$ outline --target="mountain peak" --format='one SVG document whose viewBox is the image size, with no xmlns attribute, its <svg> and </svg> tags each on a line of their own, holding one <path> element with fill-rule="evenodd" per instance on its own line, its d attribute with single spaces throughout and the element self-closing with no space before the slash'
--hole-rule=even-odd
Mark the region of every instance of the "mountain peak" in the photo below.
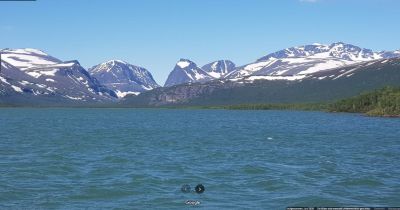
<svg viewBox="0 0 400 210">
<path fill-rule="evenodd" d="M 28 52 L 41 55 L 48 55 L 48 54 L 41 50 L 32 48 L 24 48 L 23 50 L 27 52 Z"/>
<path fill-rule="evenodd" d="M 355 60 L 364 60 L 364 61 L 368 60 L 375 59 L 378 55 L 369 49 L 361 48 L 357 46 L 340 41 L 328 45 L 316 43 L 312 44 L 293 47 L 288 48 L 271 53 L 257 60 L 258 61 L 266 61 L 270 59 L 296 58 L 303 57 L 307 57 L 317 55 L 320 57 L 330 57 L 343 59 L 352 61 Z"/>
<path fill-rule="evenodd" d="M 124 61 L 116 59 L 113 59 L 99 64 L 93 67 L 88 69 L 88 71 L 93 73 L 98 72 L 102 72 L 107 71 L 105 72 L 112 71 L 116 68 L 119 68 L 127 66 L 132 64 L 130 64 Z"/>
<path fill-rule="evenodd" d="M 127 65 L 128 63 L 122 60 L 115 59 L 111 59 L 113 60 L 110 60 L 104 63 L 109 64 L 115 64 L 113 65 L 118 64 L 122 64 Z"/>
<path fill-rule="evenodd" d="M 166 81 L 164 86 L 168 87 L 180 84 L 198 82 L 202 82 L 209 81 L 213 79 L 213 77 L 211 76 L 205 71 L 197 66 L 197 64 L 190 60 L 181 58 L 177 63 L 174 69 L 173 70 L 169 75 Z"/>
<path fill-rule="evenodd" d="M 213 62 L 212 62 L 203 66 L 202 69 L 207 72 L 208 72 L 208 74 L 215 78 L 220 78 L 229 73 L 233 71 L 236 67 L 234 63 L 232 61 L 228 60 L 218 60 Z"/>
<path fill-rule="evenodd" d="M 342 42 L 334 42 L 336 43 L 332 43 L 332 44 L 328 46 L 331 48 L 340 47 L 348 49 L 361 49 L 361 48 L 352 44 L 350 44 Z"/>
<path fill-rule="evenodd" d="M 341 41 L 337 41 L 339 42 L 334 42 L 330 45 L 346 45 L 348 44 Z"/>
<path fill-rule="evenodd" d="M 191 65 L 195 64 L 195 63 L 188 59 L 181 58 L 177 63 L 176 65 L 183 69 L 190 66 Z"/>
<path fill-rule="evenodd" d="M 25 69 L 44 67 L 54 65 L 61 63 L 62 63 L 62 61 L 47 54 L 40 50 L 31 48 L 9 49 L 7 49 L 9 48 L 1 50 L 2 58 L 2 60 L 22 70 L 27 70 Z"/>
<path fill-rule="evenodd" d="M 65 61 L 61 63 L 67 64 L 71 64 L 81 66 L 80 62 L 77 60 L 72 60 L 68 61 Z"/>
<path fill-rule="evenodd" d="M 14 49 L 6 48 L 1 50 L 0 51 L 3 52 L 11 53 L 22 54 L 33 54 L 45 56 L 48 56 L 48 54 L 41 50 L 32 48 L 18 48 Z"/>
<path fill-rule="evenodd" d="M 49 55 L 43 51 L 38 49 L 30 48 L 18 48 L 14 49 L 8 48 L 4 48 L 6 49 L 1 49 L 0 52 L 2 52 L 2 54 L 13 54 L 23 56 L 25 55 L 30 56 L 47 57 L 49 57 Z"/>
</svg>

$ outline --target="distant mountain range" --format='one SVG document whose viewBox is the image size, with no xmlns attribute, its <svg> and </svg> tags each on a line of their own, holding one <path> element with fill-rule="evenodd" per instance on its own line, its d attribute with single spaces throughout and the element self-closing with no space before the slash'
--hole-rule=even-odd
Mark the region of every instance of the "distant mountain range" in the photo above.
<svg viewBox="0 0 400 210">
<path fill-rule="evenodd" d="M 182 84 L 170 87 L 160 88 L 145 92 L 135 97 L 125 97 L 120 102 L 123 106 L 134 107 L 182 106 L 210 106 L 243 104 L 282 103 L 303 103 L 326 102 L 332 101 L 357 95 L 365 91 L 369 91 L 388 86 L 400 86 L 400 58 L 390 58 L 363 62 L 301 76 L 248 76 L 238 79 L 231 80 L 227 79 L 215 80 L 205 83 Z"/>
<path fill-rule="evenodd" d="M 168 77 L 165 87 L 169 87 L 175 85 L 187 83 L 205 82 L 217 79 L 240 79 L 245 77 L 252 76 L 257 79 L 264 79 L 269 80 L 281 79 L 292 80 L 301 79 L 306 75 L 330 69 L 373 60 L 389 58 L 400 57 L 400 50 L 394 51 L 389 51 L 373 52 L 372 50 L 359 47 L 341 42 L 337 42 L 329 45 L 325 45 L 316 43 L 314 44 L 288 48 L 267 55 L 258 59 L 254 62 L 242 66 L 236 67 L 232 61 L 224 60 L 214 62 L 207 64 L 200 68 L 192 61 L 185 59 L 180 60 L 177 65 Z"/>
<path fill-rule="evenodd" d="M 62 61 L 36 49 L 0 49 L 1 59 L 0 84 L 0 104 L 49 106 L 60 105 L 121 104 L 135 106 L 152 106 L 186 104 L 218 104 L 254 102 L 284 102 L 291 101 L 299 97 L 305 100 L 309 94 L 316 95 L 308 100 L 324 100 L 348 96 L 348 94 L 357 94 L 361 91 L 391 83 L 397 79 L 399 73 L 396 69 L 400 68 L 397 64 L 400 56 L 400 50 L 376 52 L 349 44 L 339 42 L 328 45 L 314 44 L 288 48 L 264 56 L 251 63 L 237 67 L 231 60 L 220 60 L 212 62 L 200 67 L 190 59 L 180 59 L 176 64 L 166 80 L 164 87 L 160 87 L 147 69 L 119 60 L 111 60 L 92 67 L 87 70 L 82 67 L 78 61 Z M 332 88 L 330 93 L 319 94 L 325 84 Z M 348 92 L 339 91 L 333 94 L 334 90 L 340 90 L 345 86 Z M 315 89 L 306 91 L 310 84 Z M 288 86 L 297 90 L 287 90 Z M 285 96 L 286 91 L 293 93 Z M 338 81 L 345 82 L 338 85 Z M 364 80 L 358 80 L 360 76 Z"/>
</svg>

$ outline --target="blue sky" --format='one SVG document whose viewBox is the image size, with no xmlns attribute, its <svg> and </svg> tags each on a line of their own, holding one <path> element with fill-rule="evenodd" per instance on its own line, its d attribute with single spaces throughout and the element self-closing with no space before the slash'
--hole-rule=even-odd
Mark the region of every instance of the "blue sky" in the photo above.
<svg viewBox="0 0 400 210">
<path fill-rule="evenodd" d="M 389 50 L 400 49 L 400 29 L 399 25 L 400 15 L 400 1 L 395 0 L 192 0 L 38 0 L 34 2 L 0 2 L 0 48 L 37 48 L 63 60 L 78 59 L 85 68 L 112 59 L 120 59 L 149 69 L 158 83 L 163 84 L 168 74 L 173 68 L 179 58 L 189 58 L 201 66 L 217 59 L 230 59 L 238 65 L 249 63 L 271 52 L 288 47 L 313 43 L 329 43 L 341 41 L 376 50 Z"/>
</svg>

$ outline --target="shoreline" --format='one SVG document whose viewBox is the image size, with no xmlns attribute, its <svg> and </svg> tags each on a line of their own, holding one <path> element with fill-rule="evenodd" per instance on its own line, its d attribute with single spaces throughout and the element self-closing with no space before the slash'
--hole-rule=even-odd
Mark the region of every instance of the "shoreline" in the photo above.
<svg viewBox="0 0 400 210">
<path fill-rule="evenodd" d="M 329 110 L 329 106 L 333 104 L 323 103 L 319 104 L 313 103 L 311 104 L 252 104 L 232 105 L 210 106 L 157 106 L 140 107 L 118 106 L 0 106 L 0 109 L 25 109 L 23 108 L 32 109 L 150 109 L 165 109 L 196 110 L 220 110 L 253 111 L 303 111 L 332 113 L 343 114 L 359 114 L 366 117 L 394 118 L 400 118 L 400 114 L 370 114 L 367 112 L 349 112 Z"/>
</svg>

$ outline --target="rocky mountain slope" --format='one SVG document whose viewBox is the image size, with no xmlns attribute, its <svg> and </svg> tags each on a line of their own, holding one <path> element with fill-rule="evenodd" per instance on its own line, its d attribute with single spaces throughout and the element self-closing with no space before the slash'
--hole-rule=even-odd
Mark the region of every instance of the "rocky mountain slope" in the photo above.
<svg viewBox="0 0 400 210">
<path fill-rule="evenodd" d="M 142 92 L 150 90 L 159 87 L 148 70 L 142 67 L 136 66 L 120 60 L 110 60 L 110 61 L 97 65 L 89 69 L 90 74 L 95 78 L 102 84 L 108 88 L 112 90 L 121 98 L 129 94 L 134 94 L 136 95 Z"/>
<path fill-rule="evenodd" d="M 180 84 L 188 83 L 201 82 L 205 82 L 215 79 L 205 71 L 197 66 L 194 62 L 187 59 L 180 59 L 175 66 L 173 70 L 169 75 L 165 83 L 164 87 L 168 87 Z"/>
</svg>

